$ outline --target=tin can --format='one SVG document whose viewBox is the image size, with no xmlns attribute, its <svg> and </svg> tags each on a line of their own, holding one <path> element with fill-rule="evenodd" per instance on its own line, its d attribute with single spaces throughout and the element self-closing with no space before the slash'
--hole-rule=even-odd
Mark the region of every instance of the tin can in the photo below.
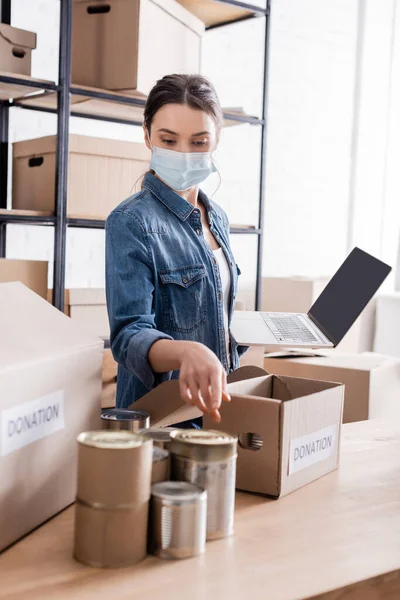
<svg viewBox="0 0 400 600">
<path fill-rule="evenodd" d="M 152 479 L 152 484 L 159 482 L 167 481 L 169 479 L 170 471 L 170 455 L 168 451 L 162 448 L 157 447 L 153 447 Z"/>
<path fill-rule="evenodd" d="M 153 442 L 153 447 L 157 447 L 162 448 L 168 450 L 171 442 L 171 433 L 177 430 L 176 428 L 170 427 L 151 427 L 148 429 L 144 429 L 140 430 L 140 433 L 144 433 L 148 436 L 152 438 Z"/>
<path fill-rule="evenodd" d="M 178 481 L 186 481 L 197 485 L 206 490 L 208 495 L 207 506 L 207 540 L 220 538 L 232 535 L 234 528 L 234 514 L 235 492 L 237 445 L 237 438 L 219 431 L 209 430 L 177 430 L 171 434 L 170 452 L 171 456 L 171 479 Z"/>
<path fill-rule="evenodd" d="M 74 556 L 79 561 L 92 566 L 112 567 L 136 564 L 145 557 L 147 548 L 147 526 L 151 484 L 152 462 L 152 440 L 144 435 L 126 431 L 101 431 L 81 433 L 78 437 L 78 474 L 77 501 L 75 511 L 75 525 Z"/>
<path fill-rule="evenodd" d="M 134 432 L 138 432 L 141 430 L 150 428 L 150 417 L 147 412 L 127 409 L 103 409 L 101 416 L 102 424 L 105 429 L 118 430 L 126 430 Z"/>
<path fill-rule="evenodd" d="M 200 555 L 205 551 L 206 537 L 207 505 L 207 493 L 197 486 L 186 482 L 169 482 L 155 483 L 152 487 L 152 493 L 150 507 L 149 532 L 149 551 L 163 559 L 182 559 Z"/>
</svg>

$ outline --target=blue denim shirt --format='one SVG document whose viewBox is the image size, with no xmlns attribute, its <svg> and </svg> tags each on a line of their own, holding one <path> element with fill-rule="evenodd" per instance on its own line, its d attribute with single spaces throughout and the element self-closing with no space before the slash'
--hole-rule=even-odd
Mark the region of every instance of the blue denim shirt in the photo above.
<svg viewBox="0 0 400 600">
<path fill-rule="evenodd" d="M 142 191 L 123 202 L 111 213 L 106 222 L 106 294 L 111 333 L 111 349 L 118 366 L 116 407 L 127 407 L 161 382 L 178 377 L 180 372 L 154 373 L 148 360 L 148 352 L 153 343 L 160 339 L 197 341 L 204 344 L 216 354 L 227 371 L 234 370 L 239 366 L 238 346 L 231 335 L 231 359 L 227 356 L 224 332 L 222 286 L 217 262 L 203 235 L 200 211 L 169 188 L 152 173 L 145 175 Z M 229 241 L 229 224 L 225 211 L 199 191 L 199 198 L 206 209 L 211 232 L 224 251 L 231 271 L 231 289 L 229 305 L 229 324 L 231 320 L 236 295 L 239 270 L 232 254 Z"/>
</svg>

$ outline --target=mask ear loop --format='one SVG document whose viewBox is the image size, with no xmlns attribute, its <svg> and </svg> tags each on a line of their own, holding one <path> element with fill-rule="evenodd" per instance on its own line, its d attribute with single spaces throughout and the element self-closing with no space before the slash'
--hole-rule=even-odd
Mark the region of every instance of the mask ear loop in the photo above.
<svg viewBox="0 0 400 600">
<path fill-rule="evenodd" d="M 211 195 L 211 199 L 213 199 L 215 195 L 218 191 L 221 186 L 222 182 L 222 178 L 221 175 L 218 165 L 217 165 L 214 157 L 212 157 L 212 160 L 218 176 L 219 181 L 217 186 L 213 193 Z"/>
</svg>

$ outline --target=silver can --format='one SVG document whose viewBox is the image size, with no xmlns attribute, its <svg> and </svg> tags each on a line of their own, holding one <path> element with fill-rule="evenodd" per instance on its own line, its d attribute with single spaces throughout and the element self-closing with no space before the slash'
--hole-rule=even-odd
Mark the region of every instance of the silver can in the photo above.
<svg viewBox="0 0 400 600">
<path fill-rule="evenodd" d="M 140 433 L 144 433 L 148 436 L 152 438 L 153 442 L 153 447 L 157 447 L 168 450 L 171 440 L 171 433 L 177 430 L 176 428 L 170 427 L 151 427 L 148 429 L 140 431 Z"/>
<path fill-rule="evenodd" d="M 170 468 L 170 456 L 168 451 L 162 448 L 157 447 L 153 447 L 152 466 L 152 478 L 151 480 L 153 484 L 159 482 L 161 482 L 169 480 Z"/>
<path fill-rule="evenodd" d="M 145 429 L 147 430 L 150 426 L 150 417 L 147 412 L 127 409 L 104 409 L 102 412 L 101 417 L 103 428 L 114 430 L 128 430 L 137 433 L 141 430 Z"/>
<path fill-rule="evenodd" d="M 150 505 L 149 534 L 149 552 L 163 559 L 183 559 L 200 555 L 205 551 L 206 537 L 207 505 L 207 492 L 195 485 L 184 482 L 176 482 L 169 481 L 153 484 Z"/>
<path fill-rule="evenodd" d="M 207 540 L 215 539 L 233 535 L 234 525 L 235 485 L 236 473 L 237 438 L 219 431 L 195 430 L 177 430 L 171 434 L 170 454 L 171 460 L 171 480 L 186 481 L 197 485 L 206 490 L 208 495 L 207 508 Z"/>
</svg>

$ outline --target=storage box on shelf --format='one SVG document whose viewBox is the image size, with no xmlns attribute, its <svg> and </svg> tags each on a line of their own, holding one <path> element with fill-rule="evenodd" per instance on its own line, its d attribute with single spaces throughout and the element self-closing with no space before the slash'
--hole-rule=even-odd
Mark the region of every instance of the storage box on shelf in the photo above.
<svg viewBox="0 0 400 600">
<path fill-rule="evenodd" d="M 257 367 L 249 366 L 237 370 L 228 377 L 228 388 L 232 401 L 221 406 L 221 424 L 216 424 L 208 414 L 204 415 L 204 428 L 218 429 L 239 437 L 237 465 L 236 487 L 242 490 L 277 497 L 283 496 L 313 481 L 338 467 L 344 390 L 343 385 L 329 382 L 274 376 Z M 178 380 L 164 382 L 134 403 L 131 407 L 148 413 L 153 426 L 171 425 L 202 415 L 198 408 L 185 404 L 180 397 Z"/>
<path fill-rule="evenodd" d="M 100 428 L 101 371 L 103 342 L 94 336 L 85 332 L 68 318 L 26 287 L 19 283 L 2 283 L 0 287 L 0 387 L 1 423 L 0 480 L 0 551 L 73 502 L 76 494 L 76 437 L 80 432 Z"/>
<path fill-rule="evenodd" d="M 308 313 L 312 305 L 324 289 L 330 278 L 325 277 L 264 277 L 262 283 L 262 310 L 272 312 L 293 312 Z M 373 347 L 373 340 L 375 320 L 375 298 L 368 305 L 337 347 L 338 351 L 347 353 L 371 351 Z"/>
<path fill-rule="evenodd" d="M 105 288 L 71 288 L 68 295 L 69 313 L 70 317 L 88 331 L 104 339 L 110 338 L 110 333 L 106 302 Z"/>
<path fill-rule="evenodd" d="M 13 259 L 0 259 L 0 283 L 13 282 L 20 282 L 45 299 L 47 298 L 48 272 L 48 261 L 42 261 L 23 260 Z"/>
<path fill-rule="evenodd" d="M 291 354 L 283 352 L 266 355 L 264 365 L 267 371 L 278 375 L 339 382 L 345 384 L 345 394 L 343 420 L 345 423 L 385 417 L 399 418 L 400 414 L 400 360 L 391 357 L 373 353 L 349 354 L 340 354 L 330 351 L 315 351 L 314 356 L 300 356 L 295 351 Z"/>
<path fill-rule="evenodd" d="M 74 0 L 72 38 L 72 83 L 112 90 L 135 90 L 146 95 L 157 80 L 167 73 L 194 73 L 200 71 L 201 49 L 201 39 L 205 29 L 203 22 L 174 0 Z"/>
<path fill-rule="evenodd" d="M 35 33 L 16 28 L 4 23 L 0 23 L 0 71 L 29 76 L 31 75 L 31 58 L 32 50 L 36 48 L 36 35 Z"/>
<path fill-rule="evenodd" d="M 68 216 L 72 217 L 105 219 L 113 208 L 132 193 L 135 183 L 148 169 L 150 153 L 144 144 L 74 135 L 71 135 L 69 140 L 68 201 Z M 46 211 L 54 211 L 54 203 L 56 147 L 56 136 L 51 136 L 17 143 L 13 146 L 14 155 L 13 164 L 13 187 L 12 204 L 14 209 Z"/>
<path fill-rule="evenodd" d="M 380 353 L 391 355 L 400 358 L 400 292 L 396 292 L 391 294 L 385 294 L 378 297 L 376 311 L 376 325 L 374 345 L 374 351 Z"/>
</svg>

